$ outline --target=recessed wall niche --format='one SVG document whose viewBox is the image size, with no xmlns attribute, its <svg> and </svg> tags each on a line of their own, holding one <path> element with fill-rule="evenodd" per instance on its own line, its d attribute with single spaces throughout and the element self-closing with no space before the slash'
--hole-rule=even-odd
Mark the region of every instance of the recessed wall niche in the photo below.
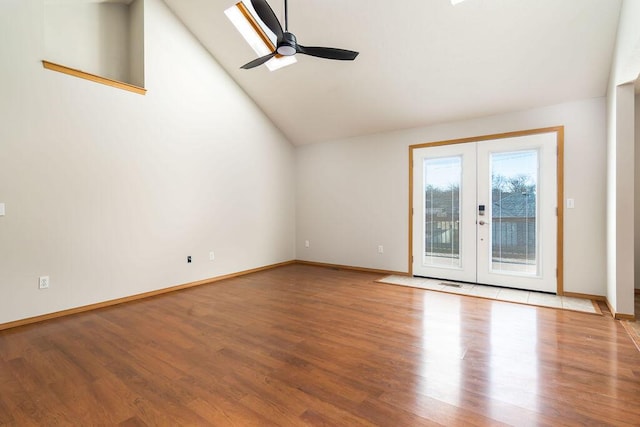
<svg viewBox="0 0 640 427">
<path fill-rule="evenodd" d="M 144 88 L 144 0 L 45 0 L 44 21 L 44 44 L 45 60 L 98 76 Z"/>
</svg>

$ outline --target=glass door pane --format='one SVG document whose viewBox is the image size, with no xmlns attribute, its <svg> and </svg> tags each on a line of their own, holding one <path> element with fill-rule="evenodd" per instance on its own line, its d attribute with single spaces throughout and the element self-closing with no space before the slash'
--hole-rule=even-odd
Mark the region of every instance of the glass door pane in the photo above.
<svg viewBox="0 0 640 427">
<path fill-rule="evenodd" d="M 424 159 L 424 211 L 425 215 L 424 232 L 425 244 L 423 254 L 423 265 L 428 266 L 461 268 L 460 245 L 460 212 L 462 169 L 462 156 L 449 157 Z"/>
<path fill-rule="evenodd" d="M 539 272 L 538 253 L 538 216 L 537 212 L 538 202 L 538 150 L 533 150 L 492 153 L 490 157 L 491 173 L 491 271 L 496 273 L 505 274 L 537 276 Z"/>
<path fill-rule="evenodd" d="M 552 132 L 477 142 L 478 166 L 478 206 L 486 205 L 485 217 L 479 213 L 477 224 L 478 241 L 477 260 L 477 283 L 548 292 L 557 292 L 557 218 L 556 214 L 557 200 L 557 134 Z"/>
<path fill-rule="evenodd" d="M 419 276 L 471 282 L 476 281 L 476 232 L 475 215 L 477 175 L 476 166 L 476 146 L 472 144 L 458 144 L 419 148 L 413 151 L 412 222 L 414 233 L 412 241 L 412 273 Z"/>
</svg>

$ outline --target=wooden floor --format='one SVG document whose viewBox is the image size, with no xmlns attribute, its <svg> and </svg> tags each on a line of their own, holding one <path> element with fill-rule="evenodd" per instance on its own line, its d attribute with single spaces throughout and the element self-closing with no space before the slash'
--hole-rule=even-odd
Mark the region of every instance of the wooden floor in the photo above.
<svg viewBox="0 0 640 427">
<path fill-rule="evenodd" d="M 623 321 L 622 324 L 625 328 L 638 349 L 640 352 L 640 317 L 634 321 Z M 634 301 L 634 313 L 640 313 L 640 293 L 636 290 Z"/>
<path fill-rule="evenodd" d="M 640 354 L 619 322 L 609 317 L 514 304 L 374 283 L 381 275 L 293 265 L 128 304 L 0 332 L 0 425 L 20 426 L 79 425 L 171 425 L 262 426 L 271 425 L 412 426 L 433 425 L 640 425 Z"/>
</svg>

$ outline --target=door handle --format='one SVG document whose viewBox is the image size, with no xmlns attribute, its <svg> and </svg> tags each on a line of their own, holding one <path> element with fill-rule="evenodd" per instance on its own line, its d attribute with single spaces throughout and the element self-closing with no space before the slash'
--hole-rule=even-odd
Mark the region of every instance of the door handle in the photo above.
<svg viewBox="0 0 640 427">
<path fill-rule="evenodd" d="M 480 225 L 484 225 L 489 223 L 484 221 L 485 220 L 481 220 L 477 223 Z"/>
</svg>

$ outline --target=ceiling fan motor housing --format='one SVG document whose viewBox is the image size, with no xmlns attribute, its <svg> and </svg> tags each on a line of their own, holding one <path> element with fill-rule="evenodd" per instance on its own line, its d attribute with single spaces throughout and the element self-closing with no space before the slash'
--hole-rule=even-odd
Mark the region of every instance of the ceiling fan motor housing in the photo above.
<svg viewBox="0 0 640 427">
<path fill-rule="evenodd" d="M 277 53 L 284 56 L 291 56 L 295 54 L 297 50 L 297 45 L 296 38 L 293 33 L 288 32 L 284 32 L 282 39 L 278 45 L 277 49 Z"/>
</svg>

